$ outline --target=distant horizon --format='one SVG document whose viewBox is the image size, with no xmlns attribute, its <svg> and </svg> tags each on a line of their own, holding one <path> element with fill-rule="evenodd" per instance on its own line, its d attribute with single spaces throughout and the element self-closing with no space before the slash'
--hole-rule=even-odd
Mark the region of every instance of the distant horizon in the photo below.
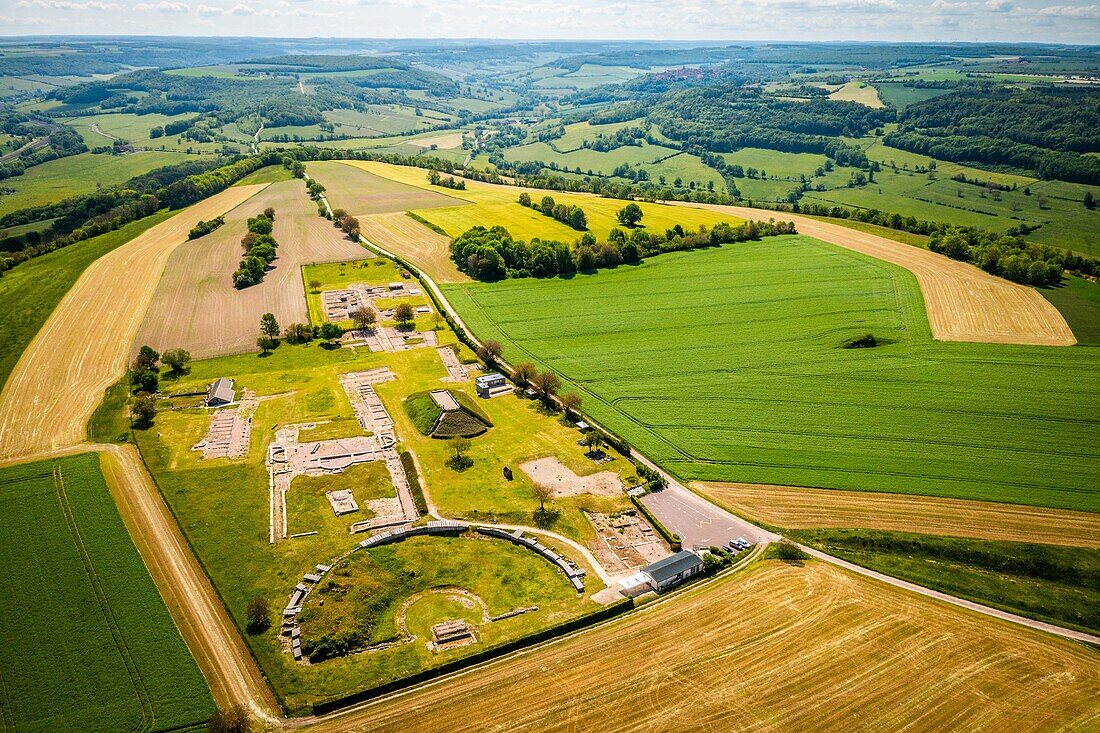
<svg viewBox="0 0 1100 733">
<path fill-rule="evenodd" d="M 114 36 L 217 37 L 364 40 L 496 40 L 517 42 L 560 41 L 660 41 L 660 36 L 672 29 L 680 43 L 729 42 L 1030 43 L 1092 46 L 1100 44 L 1100 4 L 1084 0 L 660 0 L 468 0 L 459 7 L 444 0 L 329 0 L 325 4 L 297 0 L 1 0 L 0 23 L 9 29 L 6 38 L 53 36 Z"/>
<path fill-rule="evenodd" d="M 391 43 L 406 41 L 414 42 L 441 41 L 460 43 L 532 43 L 628 43 L 705 46 L 760 45 L 778 44 L 807 45 L 845 44 L 858 45 L 901 45 L 924 46 L 932 45 L 973 46 L 1003 45 L 1044 47 L 1067 46 L 1085 49 L 1100 48 L 1100 40 L 1091 43 L 1060 41 L 1019 41 L 999 39 L 973 41 L 936 39 L 924 40 L 854 39 L 819 39 L 815 40 L 727 38 L 723 39 L 659 38 L 584 38 L 457 36 L 357 36 L 225 34 L 211 35 L 192 33 L 171 34 L 167 33 L 28 33 L 24 34 L 0 34 L 0 41 L 13 40 L 86 40 L 99 41 L 116 38 L 127 39 L 164 39 L 243 40 L 252 39 L 298 41 L 382 42 Z"/>
</svg>

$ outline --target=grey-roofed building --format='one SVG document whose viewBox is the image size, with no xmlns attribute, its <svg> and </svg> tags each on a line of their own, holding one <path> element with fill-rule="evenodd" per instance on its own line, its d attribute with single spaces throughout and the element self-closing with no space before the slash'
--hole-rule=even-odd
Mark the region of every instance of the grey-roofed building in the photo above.
<svg viewBox="0 0 1100 733">
<path fill-rule="evenodd" d="M 650 578 L 654 589 L 661 593 L 670 589 L 701 572 L 703 565 L 702 559 L 692 551 L 683 550 L 643 568 L 641 572 Z"/>
<path fill-rule="evenodd" d="M 508 383 L 502 374 L 494 372 L 476 377 L 475 382 L 475 388 L 478 395 L 483 398 L 487 399 L 512 392 L 514 388 Z"/>
<path fill-rule="evenodd" d="M 216 406 L 228 404 L 233 402 L 235 398 L 234 381 L 227 378 L 219 378 L 209 385 L 207 392 L 206 406 Z"/>
</svg>

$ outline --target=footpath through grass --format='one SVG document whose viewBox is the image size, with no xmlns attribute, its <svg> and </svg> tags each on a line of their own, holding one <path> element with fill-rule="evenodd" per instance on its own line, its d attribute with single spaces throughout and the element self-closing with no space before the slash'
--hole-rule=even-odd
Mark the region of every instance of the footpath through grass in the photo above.
<svg viewBox="0 0 1100 733">
<path fill-rule="evenodd" d="M 1013 542 L 992 541 L 857 529 L 853 530 L 804 530 L 787 533 L 799 540 L 857 564 L 931 588 L 1051 623 L 1093 632 L 1100 631 L 1100 550 Z"/>
<path fill-rule="evenodd" d="M 128 534 L 102 476 L 97 454 L 82 455 L 0 469 L 0 515 L 5 519 L 0 538 L 0 558 L 5 566 L 0 585 L 5 607 L 0 616 L 0 636 L 4 641 L 4 654 L 0 656 L 0 720 L 5 731 L 164 731 L 202 725 L 214 710 L 211 695 Z"/>
<path fill-rule="evenodd" d="M 1100 511 L 1100 458 L 1093 439 L 1100 427 L 1100 351 L 1095 349 L 936 342 L 932 339 L 915 277 L 901 268 L 800 235 L 686 253 L 665 254 L 637 266 L 568 278 L 445 286 L 446 295 L 478 336 L 499 339 L 510 362 L 529 359 L 557 371 L 584 395 L 584 408 L 595 418 L 681 478 L 920 494 Z M 881 342 L 877 348 L 841 349 L 840 344 L 870 332 Z"/>
<path fill-rule="evenodd" d="M 174 213 L 166 210 L 127 225 L 117 230 L 69 246 L 25 262 L 0 276 L 0 313 L 5 314 L 0 320 L 0 385 L 4 384 L 25 349 L 57 305 L 83 272 L 94 260 L 127 242 Z"/>
</svg>

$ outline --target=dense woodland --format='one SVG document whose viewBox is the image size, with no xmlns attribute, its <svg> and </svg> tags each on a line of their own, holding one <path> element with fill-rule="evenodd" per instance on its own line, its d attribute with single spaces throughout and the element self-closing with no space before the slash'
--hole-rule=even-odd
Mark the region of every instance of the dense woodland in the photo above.
<svg viewBox="0 0 1100 733">
<path fill-rule="evenodd" d="M 1100 159 L 1082 154 L 1100 151 L 1100 91 L 1094 88 L 1010 89 L 990 87 L 968 87 L 962 90 L 909 107 L 902 117 L 898 129 L 885 138 L 886 144 L 933 157 L 957 162 L 1007 166 L 1032 172 L 1042 178 L 1052 178 L 1083 183 L 1100 184 Z"/>
</svg>

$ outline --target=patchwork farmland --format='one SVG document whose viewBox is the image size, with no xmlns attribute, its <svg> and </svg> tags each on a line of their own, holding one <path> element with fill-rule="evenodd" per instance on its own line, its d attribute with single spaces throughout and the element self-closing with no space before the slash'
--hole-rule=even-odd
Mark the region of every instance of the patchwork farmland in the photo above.
<svg viewBox="0 0 1100 733">
<path fill-rule="evenodd" d="M 2 585 L 5 608 L 0 624 L 6 652 L 0 658 L 0 718 L 6 731 L 164 731 L 188 728 L 204 722 L 214 709 L 211 695 L 129 537 L 102 476 L 97 453 L 0 468 L 0 507 L 6 527 L 0 534 L 0 553 L 5 569 Z"/>
<path fill-rule="evenodd" d="M 195 359 L 254 349 L 260 315 L 271 311 L 282 324 L 307 321 L 301 267 L 306 263 L 347 260 L 363 257 L 363 247 L 349 240 L 327 220 L 319 217 L 300 180 L 289 180 L 272 183 L 265 190 L 229 212 L 224 225 L 208 235 L 184 243 L 171 255 L 135 341 L 159 349 L 186 348 Z M 242 255 L 240 239 L 246 232 L 246 220 L 263 212 L 268 206 L 276 209 L 273 235 L 279 244 L 277 259 L 260 283 L 241 289 L 234 288 L 232 276 Z"/>
<path fill-rule="evenodd" d="M 800 235 L 689 253 L 663 255 L 639 266 L 561 280 L 447 286 L 444 292 L 479 337 L 500 339 L 508 360 L 530 359 L 557 371 L 584 394 L 589 414 L 681 478 L 864 490 L 996 501 L 1090 511 L 1100 510 L 1100 459 L 1081 440 L 1100 426 L 1096 350 L 933 342 L 914 276 L 899 268 Z M 871 332 L 881 342 L 876 349 L 841 349 L 842 343 Z"/>
</svg>

